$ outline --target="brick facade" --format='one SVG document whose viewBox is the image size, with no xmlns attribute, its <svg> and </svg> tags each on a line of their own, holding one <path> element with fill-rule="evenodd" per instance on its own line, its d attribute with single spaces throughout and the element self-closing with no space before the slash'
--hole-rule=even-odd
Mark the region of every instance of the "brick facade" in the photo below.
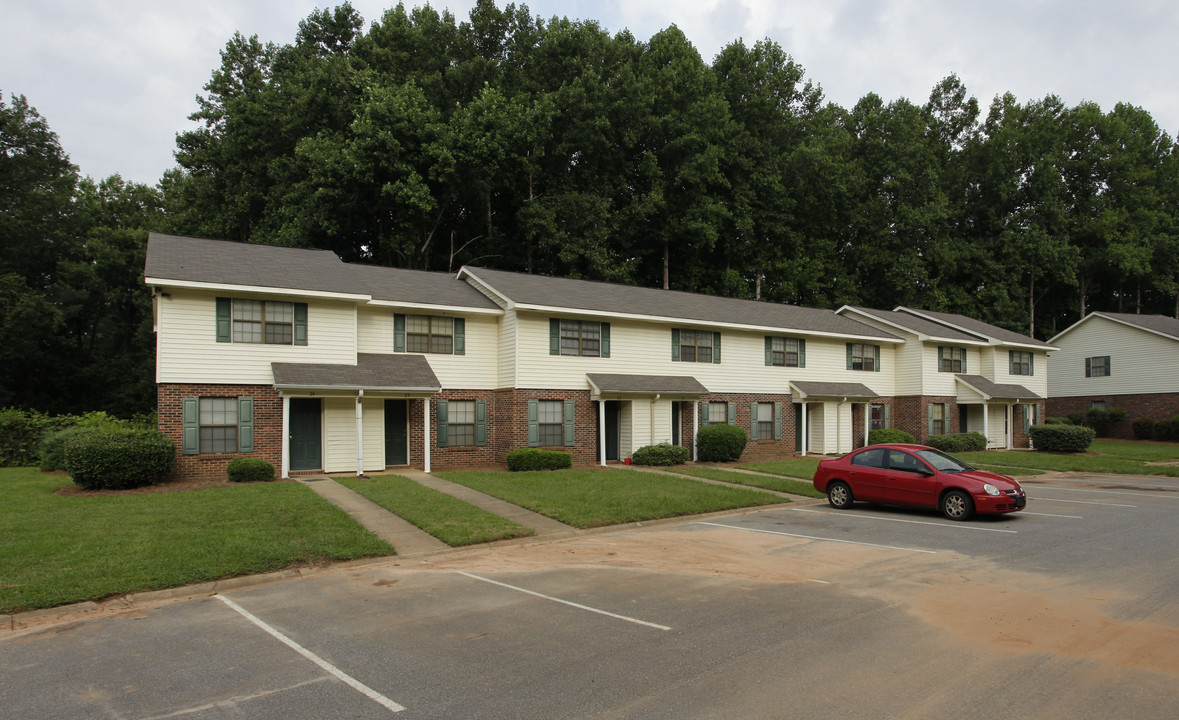
<svg viewBox="0 0 1179 720">
<path fill-rule="evenodd" d="M 1053 417 L 1063 417 L 1072 414 L 1086 414 L 1090 402 L 1109 402 L 1113 408 L 1124 410 L 1127 414 L 1126 419 L 1109 427 L 1106 435 L 1113 438 L 1134 439 L 1132 421 L 1138 418 L 1148 418 L 1156 422 L 1168 420 L 1179 414 L 1179 393 L 1148 393 L 1140 394 L 1100 395 L 1073 397 L 1056 397 L 1048 399 L 1047 408 L 1047 415 Z"/>
<path fill-rule="evenodd" d="M 262 458 L 273 464 L 278 472 L 281 467 L 282 443 L 282 401 L 278 391 L 271 385 L 158 384 L 157 392 L 158 427 L 176 444 L 177 458 L 171 477 L 178 479 L 220 480 L 226 478 L 226 467 L 229 461 L 240 455 Z M 202 398 L 253 397 L 254 419 L 254 452 L 246 453 L 183 455 L 183 398 Z"/>
</svg>

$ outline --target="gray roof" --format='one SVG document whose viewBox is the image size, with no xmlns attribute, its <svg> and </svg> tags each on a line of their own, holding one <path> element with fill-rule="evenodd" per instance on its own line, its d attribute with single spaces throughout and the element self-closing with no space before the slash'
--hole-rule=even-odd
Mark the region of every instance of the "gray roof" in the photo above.
<svg viewBox="0 0 1179 720">
<path fill-rule="evenodd" d="M 805 381 L 791 381 L 790 384 L 810 397 L 843 397 L 861 399 L 870 399 L 879 397 L 880 395 L 861 383 L 852 383 Z"/>
<path fill-rule="evenodd" d="M 854 307 L 853 309 L 887 322 L 894 324 L 918 334 L 940 339 L 974 342 L 985 342 L 987 338 L 972 334 L 908 313 L 893 311 L 887 311 L 861 307 Z"/>
<path fill-rule="evenodd" d="M 517 304 L 582 310 L 612 314 L 641 315 L 700 323 L 720 323 L 889 340 L 898 340 L 897 336 L 827 310 L 752 300 L 727 298 L 702 294 L 640 287 L 575 279 L 558 278 L 465 266 L 465 271 Z"/>
<path fill-rule="evenodd" d="M 918 314 L 978 335 L 1005 343 L 1040 346 L 1046 349 L 1055 349 L 1052 345 L 1034 338 L 965 316 L 959 314 L 898 307 L 896 311 L 912 314 Z"/>
<path fill-rule="evenodd" d="M 275 362 L 271 364 L 276 387 L 292 387 L 437 392 L 441 389 L 441 384 L 424 356 L 416 354 L 374 354 L 358 353 L 356 365 Z"/>
<path fill-rule="evenodd" d="M 1014 384 L 998 384 L 978 375 L 956 375 L 957 379 L 984 395 L 994 399 L 1042 399 L 1041 397 L 1023 386 Z"/>
<path fill-rule="evenodd" d="M 683 395 L 703 395 L 709 392 L 696 378 L 689 376 L 667 376 L 587 373 L 587 378 L 601 393 L 623 393 Z"/>
<path fill-rule="evenodd" d="M 1126 313 L 1096 312 L 1095 314 L 1158 333 L 1179 339 L 1179 319 L 1161 315 L 1146 315 Z"/>
<path fill-rule="evenodd" d="M 153 279 L 270 288 L 365 295 L 375 300 L 472 308 L 497 309 L 495 303 L 464 281 L 452 274 L 344 263 L 330 251 L 206 239 L 150 233 L 148 241 L 145 277 Z"/>
</svg>

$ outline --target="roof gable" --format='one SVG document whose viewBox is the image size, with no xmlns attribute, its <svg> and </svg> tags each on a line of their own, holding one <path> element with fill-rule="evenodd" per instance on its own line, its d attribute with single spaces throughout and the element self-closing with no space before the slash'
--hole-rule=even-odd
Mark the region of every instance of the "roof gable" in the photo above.
<svg viewBox="0 0 1179 720">
<path fill-rule="evenodd" d="M 1057 349 L 1049 343 L 972 318 L 954 313 L 913 309 L 899 305 L 894 311 L 929 320 L 964 332 L 982 337 L 1000 344 L 1008 345 L 1029 346 L 1047 350 Z"/>
<path fill-rule="evenodd" d="M 1074 329 L 1096 317 L 1127 326 L 1146 332 L 1174 340 L 1179 340 L 1179 319 L 1161 315 L 1147 315 L 1094 311 L 1052 338 L 1051 342 L 1055 342 Z"/>
<path fill-rule="evenodd" d="M 837 311 L 842 315 L 845 311 L 866 316 L 903 331 L 910 332 L 928 340 L 943 340 L 973 344 L 986 344 L 987 341 L 985 337 L 967 332 L 910 313 L 906 313 L 851 306 L 843 306 Z"/>
</svg>

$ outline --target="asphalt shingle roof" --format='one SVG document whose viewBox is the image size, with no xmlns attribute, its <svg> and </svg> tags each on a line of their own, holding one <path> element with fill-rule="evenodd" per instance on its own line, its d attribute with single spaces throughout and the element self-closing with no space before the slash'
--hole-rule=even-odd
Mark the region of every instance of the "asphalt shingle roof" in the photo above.
<svg viewBox="0 0 1179 720">
<path fill-rule="evenodd" d="M 576 279 L 557 278 L 466 266 L 465 271 L 517 304 L 557 308 L 566 308 L 613 314 L 640 315 L 688 321 L 701 324 L 720 323 L 890 340 L 897 340 L 896 336 L 827 310 L 751 300 L 737 299 Z"/>
<path fill-rule="evenodd" d="M 880 310 L 862 307 L 854 307 L 853 309 L 880 319 L 886 322 L 890 322 L 918 334 L 940 339 L 968 341 L 973 342 L 985 342 L 986 338 L 975 335 L 908 313 Z"/>
<path fill-rule="evenodd" d="M 863 384 L 858 383 L 824 382 L 816 381 L 791 381 L 791 385 L 800 390 L 808 396 L 823 397 L 876 398 L 880 395 Z"/>
<path fill-rule="evenodd" d="M 1023 386 L 1015 384 L 998 384 L 978 375 L 956 375 L 956 378 L 983 394 L 996 399 L 1042 399 L 1041 397 Z"/>
<path fill-rule="evenodd" d="M 899 312 L 908 313 L 919 313 L 935 320 L 953 325 L 972 333 L 1001 342 L 1025 345 L 1033 345 L 1051 349 L 1052 345 L 1029 336 L 1024 335 L 959 314 L 934 311 L 918 310 L 911 310 L 907 308 L 898 308 Z"/>
<path fill-rule="evenodd" d="M 358 353 L 356 365 L 309 363 L 284 363 L 276 362 L 271 364 L 276 387 L 310 387 L 438 392 L 441 387 L 440 382 L 424 356 L 416 354 L 376 354 Z"/>
<path fill-rule="evenodd" d="M 1179 339 L 1179 319 L 1161 315 L 1147 315 L 1124 313 L 1099 312 L 1098 315 L 1113 319 L 1145 329 Z"/>
<path fill-rule="evenodd" d="M 658 394 L 703 395 L 710 391 L 695 378 L 690 376 L 666 376 L 615 374 L 594 374 L 587 374 L 587 378 L 603 393 L 635 393 Z"/>
</svg>

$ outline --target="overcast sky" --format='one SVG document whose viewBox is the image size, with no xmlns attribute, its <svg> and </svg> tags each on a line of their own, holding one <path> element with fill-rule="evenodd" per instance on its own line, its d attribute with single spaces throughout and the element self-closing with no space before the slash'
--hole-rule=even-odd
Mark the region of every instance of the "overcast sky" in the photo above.
<svg viewBox="0 0 1179 720">
<path fill-rule="evenodd" d="M 1057 94 L 1070 106 L 1089 99 L 1108 111 L 1119 101 L 1141 106 L 1173 137 L 1179 128 L 1179 2 L 1172 0 L 609 0 L 605 1 L 541 0 L 527 3 L 534 16 L 596 20 L 611 33 L 627 28 L 641 41 L 673 23 L 679 26 L 709 64 L 723 46 L 739 38 L 750 44 L 766 36 L 778 42 L 824 91 L 826 99 L 848 108 L 869 91 L 889 101 L 903 97 L 922 104 L 937 81 L 955 72 L 985 109 L 996 95 L 1012 91 L 1021 102 Z M 174 163 L 175 133 L 195 127 L 187 118 L 196 108 L 194 99 L 219 63 L 219 52 L 235 31 L 280 44 L 292 43 L 299 22 L 316 8 L 338 4 L 307 0 L 2 0 L 3 30 L 0 41 L 0 90 L 7 104 L 13 94 L 23 94 L 45 118 L 82 174 L 100 179 L 117 173 L 130 180 L 154 185 Z M 385 0 L 352 0 L 368 25 L 395 3 Z M 433 1 L 431 6 L 449 9 L 460 20 L 465 20 L 474 1 Z"/>
</svg>

